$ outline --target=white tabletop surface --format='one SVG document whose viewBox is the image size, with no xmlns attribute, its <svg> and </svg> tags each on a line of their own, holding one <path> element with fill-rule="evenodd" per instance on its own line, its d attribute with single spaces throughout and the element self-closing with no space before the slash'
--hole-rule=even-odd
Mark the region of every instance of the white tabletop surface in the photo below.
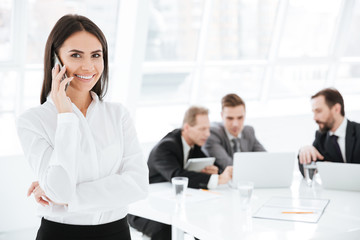
<svg viewBox="0 0 360 240">
<path fill-rule="evenodd" d="M 308 187 L 302 179 L 299 178 L 294 180 L 291 188 L 267 189 L 254 189 L 250 210 L 243 210 L 239 203 L 239 195 L 237 191 L 232 189 L 225 185 L 213 191 L 219 196 L 215 199 L 193 202 L 187 202 L 184 208 L 179 211 L 174 201 L 159 197 L 159 193 L 171 191 L 171 183 L 151 184 L 149 198 L 137 202 L 129 206 L 129 213 L 164 223 L 172 225 L 200 239 L 218 240 L 245 239 L 354 239 L 360 239 L 360 192 L 339 191 L 322 189 L 321 185 L 316 181 L 313 187 Z M 318 223 L 293 222 L 288 221 L 253 218 L 252 215 L 265 203 L 272 197 L 306 198 L 323 199 L 329 199 L 330 201 L 325 210 Z"/>
</svg>

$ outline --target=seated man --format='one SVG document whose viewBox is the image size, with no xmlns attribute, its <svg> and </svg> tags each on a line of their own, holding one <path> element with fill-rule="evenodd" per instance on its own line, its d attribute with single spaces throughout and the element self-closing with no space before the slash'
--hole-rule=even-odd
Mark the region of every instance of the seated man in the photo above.
<svg viewBox="0 0 360 240">
<path fill-rule="evenodd" d="M 312 101 L 312 110 L 314 114 L 314 119 L 320 128 L 315 135 L 315 139 L 312 145 L 302 147 L 299 152 L 299 167 L 303 175 L 302 164 L 318 160 L 335 162 L 354 163 L 360 163 L 360 124 L 355 122 L 350 121 L 345 118 L 344 103 L 342 96 L 336 89 L 327 88 L 320 91 L 311 97 Z"/>
<path fill-rule="evenodd" d="M 235 152 L 247 152 L 266 151 L 265 149 L 255 136 L 253 127 L 249 126 L 244 126 L 245 117 L 246 113 L 244 101 L 236 94 L 228 94 L 222 98 L 222 110 L 221 114 L 222 118 L 222 123 L 213 123 L 210 130 L 211 134 L 204 146 L 202 148 L 205 153 L 209 156 L 216 157 L 216 165 L 218 165 L 221 171 L 227 167 L 233 165 L 233 156 Z"/>
<path fill-rule="evenodd" d="M 148 162 L 149 172 L 149 183 L 170 182 L 172 177 L 181 176 L 188 177 L 189 181 L 188 186 L 192 188 L 214 188 L 218 185 L 227 183 L 232 178 L 232 167 L 228 167 L 221 175 L 218 175 L 218 168 L 214 165 L 205 167 L 201 172 L 188 171 L 183 168 L 188 159 L 206 157 L 206 156 L 201 150 L 200 146 L 202 146 L 210 135 L 210 124 L 208 116 L 208 110 L 201 107 L 190 107 L 185 114 L 182 128 L 174 130 L 166 135 L 152 150 L 149 156 Z M 153 239 L 171 239 L 171 226 L 150 220 L 131 215 L 129 215 L 128 219 L 131 226 L 149 236 Z"/>
</svg>

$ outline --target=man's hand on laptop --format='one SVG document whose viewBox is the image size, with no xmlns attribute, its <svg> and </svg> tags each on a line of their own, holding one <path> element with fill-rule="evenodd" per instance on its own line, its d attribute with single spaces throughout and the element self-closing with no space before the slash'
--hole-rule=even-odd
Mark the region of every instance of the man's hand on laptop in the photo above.
<svg viewBox="0 0 360 240">
<path fill-rule="evenodd" d="M 218 174 L 219 169 L 218 168 L 218 167 L 214 165 L 210 165 L 208 166 L 207 166 L 203 169 L 201 171 L 202 173 L 211 174 Z"/>
<path fill-rule="evenodd" d="M 223 172 L 219 175 L 218 182 L 219 186 L 221 184 L 225 184 L 229 182 L 232 178 L 233 168 L 232 166 L 227 166 Z"/>
<path fill-rule="evenodd" d="M 301 164 L 308 164 L 312 162 L 310 161 L 315 161 L 318 159 L 323 160 L 324 158 L 318 151 L 314 146 L 308 145 L 310 146 L 305 146 L 300 149 L 299 154 L 299 160 Z"/>
</svg>

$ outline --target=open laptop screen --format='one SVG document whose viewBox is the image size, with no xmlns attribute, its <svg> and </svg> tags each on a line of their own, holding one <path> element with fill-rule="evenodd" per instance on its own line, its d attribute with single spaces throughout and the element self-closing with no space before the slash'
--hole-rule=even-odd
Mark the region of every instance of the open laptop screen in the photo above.
<svg viewBox="0 0 360 240">
<path fill-rule="evenodd" d="M 233 185 L 239 181 L 250 181 L 254 182 L 254 188 L 275 188 L 288 187 L 291 185 L 293 176 L 294 168 L 294 164 L 296 160 L 296 154 L 293 152 L 238 152 L 234 154 L 233 175 Z"/>
<path fill-rule="evenodd" d="M 322 184 L 323 188 L 330 189 L 345 190 L 356 191 L 360 191 L 360 164 L 343 163 L 327 162 L 320 162 L 320 161 L 316 163 L 318 171 Z"/>
</svg>

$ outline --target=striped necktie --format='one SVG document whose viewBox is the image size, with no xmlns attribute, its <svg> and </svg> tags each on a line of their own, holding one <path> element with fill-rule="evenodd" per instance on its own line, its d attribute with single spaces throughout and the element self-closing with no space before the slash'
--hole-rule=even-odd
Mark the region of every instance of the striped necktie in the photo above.
<svg viewBox="0 0 360 240">
<path fill-rule="evenodd" d="M 233 145 L 233 151 L 235 152 L 239 152 L 241 151 L 240 146 L 240 144 L 239 140 L 241 139 L 237 138 L 234 138 L 232 139 Z"/>
</svg>

